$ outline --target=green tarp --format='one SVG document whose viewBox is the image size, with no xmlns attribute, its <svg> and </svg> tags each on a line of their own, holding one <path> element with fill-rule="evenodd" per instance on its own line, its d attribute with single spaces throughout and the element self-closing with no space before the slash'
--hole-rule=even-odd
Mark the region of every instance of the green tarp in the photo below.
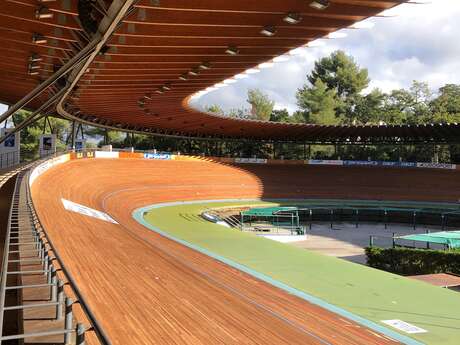
<svg viewBox="0 0 460 345">
<path fill-rule="evenodd" d="M 425 242 L 442 244 L 446 245 L 450 248 L 460 248 L 460 231 L 444 231 L 442 232 L 438 232 L 422 234 L 418 234 L 403 236 L 397 238 L 408 240 L 419 241 Z"/>
<path fill-rule="evenodd" d="M 267 208 L 253 208 L 249 210 L 241 212 L 243 216 L 272 216 L 276 215 L 277 212 L 284 211 L 296 211 L 298 207 L 269 207 Z"/>
</svg>

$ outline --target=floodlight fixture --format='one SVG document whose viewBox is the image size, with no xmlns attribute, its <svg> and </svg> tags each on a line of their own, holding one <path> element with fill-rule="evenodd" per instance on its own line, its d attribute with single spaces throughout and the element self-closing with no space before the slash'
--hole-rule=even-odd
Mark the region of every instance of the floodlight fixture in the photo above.
<svg viewBox="0 0 460 345">
<path fill-rule="evenodd" d="M 211 68 L 211 64 L 208 62 L 203 62 L 203 63 L 199 65 L 199 69 L 206 70 L 210 69 Z"/>
<path fill-rule="evenodd" d="M 300 14 L 298 13 L 290 12 L 283 18 L 284 22 L 288 23 L 293 25 L 296 24 L 300 23 L 302 20 L 302 18 Z"/>
<path fill-rule="evenodd" d="M 42 67 L 38 64 L 34 63 L 29 63 L 29 67 L 28 65 L 29 70 L 36 70 L 41 68 Z"/>
<path fill-rule="evenodd" d="M 38 62 L 42 61 L 42 59 L 40 55 L 36 53 L 32 53 L 32 54 L 29 58 L 29 62 Z"/>
<path fill-rule="evenodd" d="M 32 37 L 32 42 L 36 44 L 45 44 L 47 43 L 47 39 L 43 35 L 36 33 L 34 33 Z"/>
<path fill-rule="evenodd" d="M 239 49 L 237 47 L 233 46 L 229 46 L 226 50 L 225 52 L 230 55 L 235 55 L 239 54 Z"/>
<path fill-rule="evenodd" d="M 262 35 L 268 36 L 266 37 L 271 37 L 275 35 L 276 33 L 276 29 L 275 27 L 271 25 L 268 25 L 264 27 L 263 28 L 260 32 Z"/>
<path fill-rule="evenodd" d="M 179 77 L 180 80 L 187 81 L 188 79 L 187 75 L 185 74 L 184 74 L 180 76 Z"/>
<path fill-rule="evenodd" d="M 53 12 L 50 12 L 48 8 L 44 6 L 40 6 L 40 7 L 36 9 L 35 14 L 36 19 L 50 19 L 54 17 L 54 16 Z"/>
<path fill-rule="evenodd" d="M 310 3 L 310 7 L 311 7 L 318 10 L 325 10 L 330 5 L 330 1 L 328 0 L 315 0 Z"/>
<path fill-rule="evenodd" d="M 192 71 L 191 69 L 188 73 L 189 75 L 196 76 L 200 74 L 198 73 L 200 73 L 198 69 L 194 69 Z"/>
</svg>

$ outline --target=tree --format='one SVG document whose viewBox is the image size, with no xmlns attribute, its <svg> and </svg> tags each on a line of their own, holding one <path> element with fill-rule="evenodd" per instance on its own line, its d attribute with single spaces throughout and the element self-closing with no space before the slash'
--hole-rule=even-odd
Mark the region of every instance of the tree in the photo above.
<svg viewBox="0 0 460 345">
<path fill-rule="evenodd" d="M 220 106 L 216 104 L 214 104 L 205 107 L 205 111 L 210 113 L 214 113 L 219 115 L 223 115 L 224 113 L 224 112 Z"/>
<path fill-rule="evenodd" d="M 409 91 L 412 96 L 413 100 L 413 104 L 410 113 L 409 111 L 408 122 L 412 124 L 420 124 L 429 123 L 433 121 L 432 113 L 430 108 L 430 104 L 432 100 L 433 95 L 427 83 L 423 82 L 419 82 L 414 80 L 411 86 Z"/>
<path fill-rule="evenodd" d="M 111 144 L 117 147 L 122 146 L 125 136 L 121 131 L 110 130 L 108 129 L 96 127 L 92 127 L 87 130 L 87 135 L 88 135 L 94 138 L 100 139 L 98 145 L 106 145 Z"/>
<path fill-rule="evenodd" d="M 66 120 L 52 117 L 48 117 L 46 124 L 44 118 L 41 119 L 31 124 L 22 130 L 21 131 L 21 151 L 23 152 L 23 156 L 27 159 L 37 158 L 38 153 L 39 141 L 40 135 L 44 133 L 51 133 L 56 135 L 56 145 L 58 149 L 65 149 L 65 142 L 70 132 L 70 123 Z M 15 127 L 18 125 L 30 116 L 31 112 L 24 110 L 19 110 L 12 116 L 12 120 Z"/>
<path fill-rule="evenodd" d="M 329 90 L 335 89 L 339 98 L 344 98 L 356 95 L 365 89 L 369 85 L 368 70 L 360 67 L 354 60 L 353 57 L 346 55 L 344 51 L 339 50 L 334 52 L 329 56 L 316 61 L 314 68 L 310 75 L 307 77 L 309 82 L 313 85 L 317 82 L 318 79 L 325 83 Z"/>
<path fill-rule="evenodd" d="M 310 84 L 315 85 L 319 79 L 326 84 L 327 90 L 335 90 L 339 101 L 336 104 L 336 112 L 338 117 L 342 118 L 342 122 L 346 124 L 351 124 L 356 120 L 353 115 L 354 108 L 356 104 L 358 95 L 369 85 L 368 70 L 359 66 L 352 57 L 345 54 L 345 52 L 339 50 L 334 52 L 329 56 L 321 59 L 315 62 L 314 68 L 311 73 L 307 78 Z"/>
<path fill-rule="evenodd" d="M 433 115 L 430 106 L 432 98 L 432 94 L 427 84 L 422 82 L 413 81 L 412 85 L 409 90 L 401 89 L 397 90 L 393 90 L 390 94 L 385 97 L 383 110 L 384 122 L 388 124 L 417 124 L 432 123 Z"/>
<path fill-rule="evenodd" d="M 227 115 L 234 118 L 243 119 L 250 119 L 251 117 L 250 112 L 248 109 L 240 108 L 233 108 L 228 111 Z"/>
<path fill-rule="evenodd" d="M 290 115 L 286 108 L 281 110 L 273 110 L 270 116 L 270 118 L 269 120 L 273 122 L 290 122 Z"/>
<path fill-rule="evenodd" d="M 355 125 L 360 124 L 377 125 L 382 123 L 386 123 L 386 119 L 383 113 L 384 105 L 385 95 L 382 91 L 378 89 L 374 89 L 368 94 L 364 96 L 360 95 L 355 95 L 355 105 L 353 110 L 352 123 Z"/>
<path fill-rule="evenodd" d="M 297 104 L 302 111 L 303 109 L 304 122 L 314 124 L 329 125 L 338 124 L 339 120 L 336 116 L 335 110 L 338 103 L 335 89 L 328 89 L 327 85 L 320 79 L 318 79 L 313 86 L 304 85 L 303 89 L 298 89 L 296 96 L 297 100 Z"/>
<path fill-rule="evenodd" d="M 248 96 L 247 101 L 251 106 L 251 113 L 255 119 L 259 120 L 268 121 L 272 113 L 275 103 L 274 101 L 270 100 L 268 96 L 260 91 L 259 89 L 249 89 L 248 92 Z"/>
<path fill-rule="evenodd" d="M 430 106 L 431 110 L 433 114 L 433 122 L 438 123 L 456 123 L 460 122 L 460 85 L 450 84 L 446 84 L 445 86 L 440 88 L 438 95 L 435 99 L 431 101 Z"/>
</svg>

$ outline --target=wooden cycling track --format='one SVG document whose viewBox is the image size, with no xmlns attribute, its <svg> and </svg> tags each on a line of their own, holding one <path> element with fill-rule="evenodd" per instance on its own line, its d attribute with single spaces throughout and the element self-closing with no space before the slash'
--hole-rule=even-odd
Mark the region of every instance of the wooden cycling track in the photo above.
<svg viewBox="0 0 460 345">
<path fill-rule="evenodd" d="M 131 214 L 134 209 L 151 204 L 170 201 L 239 198 L 259 198 L 288 197 L 293 198 L 326 197 L 456 201 L 460 183 L 457 171 L 412 170 L 299 166 L 236 166 L 207 162 L 153 161 L 134 159 L 87 159 L 71 161 L 49 170 L 38 178 L 32 187 L 32 196 L 40 218 L 76 281 L 114 344 L 374 344 L 396 344 L 397 342 L 296 297 L 239 271 L 145 229 L 132 218 Z M 106 212 L 118 221 L 119 225 L 67 211 L 62 206 L 61 197 Z"/>
</svg>

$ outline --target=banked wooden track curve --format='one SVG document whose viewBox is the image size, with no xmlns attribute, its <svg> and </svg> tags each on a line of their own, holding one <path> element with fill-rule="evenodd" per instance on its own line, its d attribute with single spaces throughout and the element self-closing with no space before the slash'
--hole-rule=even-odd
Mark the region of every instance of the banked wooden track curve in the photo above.
<svg viewBox="0 0 460 345">
<path fill-rule="evenodd" d="M 32 194 L 39 216 L 68 267 L 114 344 L 382 344 L 392 344 L 396 342 L 227 266 L 210 258 L 149 231 L 131 217 L 133 209 L 150 204 L 172 201 L 235 198 L 291 197 L 333 197 L 432 200 L 441 194 L 444 201 L 456 200 L 455 193 L 460 184 L 457 172 L 436 172 L 425 170 L 372 169 L 372 175 L 367 168 L 289 167 L 234 166 L 208 162 L 154 161 L 137 160 L 88 159 L 71 161 L 50 169 L 38 178 L 33 185 Z M 64 210 L 61 198 L 107 212 L 118 221 L 118 225 Z"/>
</svg>

